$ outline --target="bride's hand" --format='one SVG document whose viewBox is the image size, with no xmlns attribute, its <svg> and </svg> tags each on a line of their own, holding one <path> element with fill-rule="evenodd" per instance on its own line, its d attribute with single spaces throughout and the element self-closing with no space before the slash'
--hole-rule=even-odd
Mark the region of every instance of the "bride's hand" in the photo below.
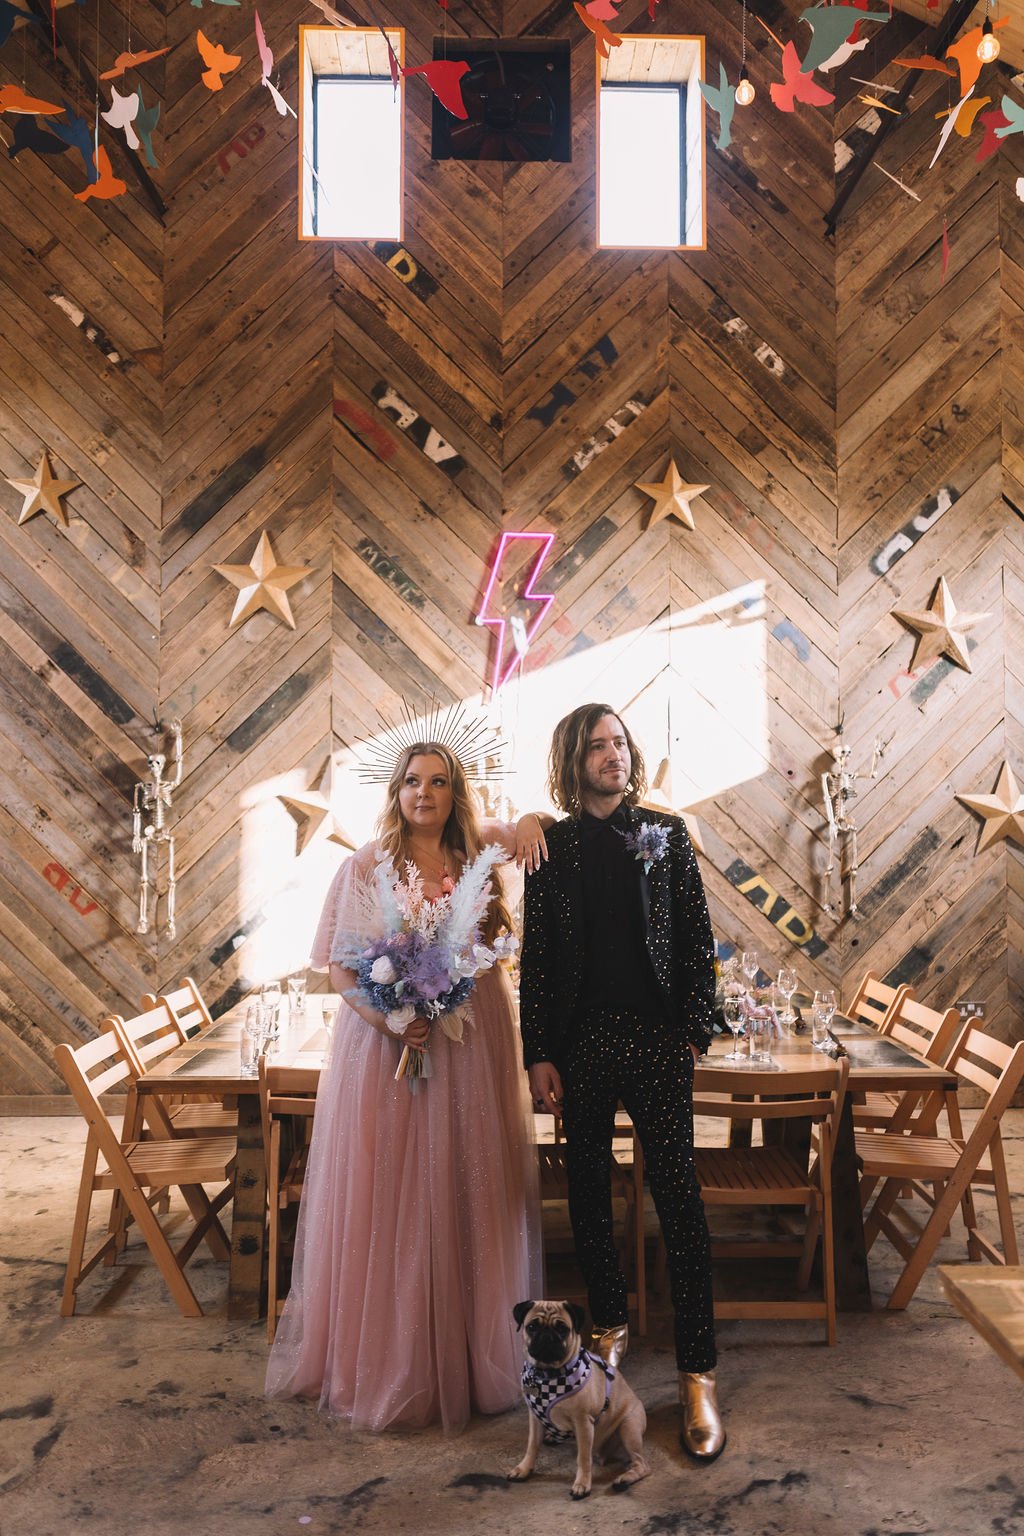
<svg viewBox="0 0 1024 1536">
<path fill-rule="evenodd" d="M 407 1026 L 401 1038 L 402 1042 L 411 1048 L 420 1049 L 429 1049 L 430 1022 L 420 1017 L 416 1017 Z"/>
<path fill-rule="evenodd" d="M 523 867 L 527 873 L 535 872 L 548 857 L 548 851 L 542 823 L 539 817 L 534 813 L 527 813 L 518 819 L 515 829 L 515 839 L 516 843 L 515 860 L 518 866 Z"/>
</svg>

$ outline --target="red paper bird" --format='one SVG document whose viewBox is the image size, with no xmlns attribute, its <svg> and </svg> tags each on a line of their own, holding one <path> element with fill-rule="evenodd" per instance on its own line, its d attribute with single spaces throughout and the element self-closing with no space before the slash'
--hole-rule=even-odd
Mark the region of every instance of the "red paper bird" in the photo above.
<svg viewBox="0 0 1024 1536">
<path fill-rule="evenodd" d="M 199 53 L 207 68 L 201 74 L 202 82 L 212 91 L 220 91 L 223 87 L 222 76 L 235 70 L 242 61 L 241 56 L 229 54 L 221 44 L 213 44 L 205 35 L 200 28 L 195 36 Z"/>
<path fill-rule="evenodd" d="M 407 66 L 402 69 L 402 75 L 423 74 L 436 97 L 449 112 L 461 119 L 468 119 L 468 113 L 463 100 L 460 80 L 470 67 L 468 61 L 441 60 L 418 66 Z"/>
<path fill-rule="evenodd" d="M 618 12 L 616 0 L 590 0 L 584 7 L 589 15 L 603 21 L 613 21 L 617 19 Z"/>
<path fill-rule="evenodd" d="M 606 59 L 610 57 L 610 49 L 621 45 L 622 41 L 621 37 L 611 32 L 602 20 L 588 13 L 578 0 L 574 0 L 574 7 L 583 22 L 594 35 L 596 47 L 599 56 Z"/>
<path fill-rule="evenodd" d="M 977 51 L 983 37 L 982 26 L 976 26 L 966 33 L 954 44 L 947 48 L 945 58 L 954 58 L 959 67 L 961 87 L 960 93 L 963 98 L 976 83 L 982 67 L 982 62 Z M 993 30 L 1006 25 L 1010 17 L 1004 17 L 993 22 Z"/>
<path fill-rule="evenodd" d="M 113 67 L 99 76 L 101 80 L 111 80 L 119 77 L 127 70 L 156 59 L 170 51 L 168 47 L 157 50 L 133 53 L 129 52 L 122 52 L 116 57 Z"/>
<path fill-rule="evenodd" d="M 378 26 L 387 48 L 390 73 L 393 87 L 397 92 L 401 71 L 400 62 L 387 34 L 382 26 Z"/>
<path fill-rule="evenodd" d="M 108 199 L 124 194 L 127 190 L 126 183 L 114 175 L 107 150 L 101 144 L 95 152 L 94 161 L 98 174 L 97 180 L 78 193 L 73 194 L 77 200 L 84 202 L 91 198 Z"/>
<path fill-rule="evenodd" d="M 998 106 L 997 107 L 988 112 L 979 114 L 978 121 L 983 125 L 984 135 L 975 158 L 976 163 L 982 163 L 996 153 L 1003 141 L 996 135 L 996 130 L 1009 125 L 1009 120 Z"/>
<path fill-rule="evenodd" d="M 927 56 L 893 59 L 893 63 L 898 66 L 910 69 L 940 72 L 946 75 L 952 76 L 957 72 L 933 56 Z"/>
<path fill-rule="evenodd" d="M 779 110 L 793 112 L 797 101 L 814 106 L 827 105 L 835 100 L 834 95 L 815 83 L 813 75 L 802 73 L 802 62 L 797 53 L 794 44 L 790 41 L 784 47 L 782 56 L 783 82 L 770 84 L 771 99 Z"/>
<path fill-rule="evenodd" d="M 10 84 L 0 87 L 0 112 L 32 114 L 43 116 L 61 114 L 64 110 L 63 105 L 59 105 L 29 96 L 22 87 L 16 84 Z"/>
</svg>

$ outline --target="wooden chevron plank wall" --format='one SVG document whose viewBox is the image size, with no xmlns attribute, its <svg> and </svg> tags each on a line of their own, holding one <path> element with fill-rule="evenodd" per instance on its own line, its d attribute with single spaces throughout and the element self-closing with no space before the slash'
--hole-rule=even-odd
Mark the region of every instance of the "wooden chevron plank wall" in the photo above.
<svg viewBox="0 0 1024 1536">
<path fill-rule="evenodd" d="M 991 790 L 1003 757 L 1024 772 L 1020 646 L 1024 585 L 1021 397 L 1024 275 L 1017 136 L 981 167 L 958 136 L 927 175 L 945 88 L 926 79 L 879 157 L 922 201 L 869 170 L 830 244 L 821 234 L 845 161 L 873 132 L 871 113 L 844 83 L 834 110 L 777 112 L 767 98 L 779 51 L 760 27 L 747 34 L 756 105 L 735 115 L 733 147 L 719 152 L 707 117 L 708 250 L 683 254 L 594 250 L 594 46 L 567 6 L 544 0 L 453 0 L 446 23 L 452 35 L 572 38 L 573 159 L 564 165 L 433 162 L 427 86 L 407 81 L 405 231 L 400 245 L 298 242 L 295 128 L 260 87 L 249 6 L 213 8 L 197 19 L 244 62 L 214 95 L 200 83 L 192 6 L 132 10 L 131 47 L 171 50 L 139 77 L 161 114 L 148 179 L 112 149 L 125 197 L 80 203 L 81 156 L 0 155 L 0 475 L 31 476 L 44 446 L 59 477 L 76 480 L 67 531 L 45 515 L 18 526 L 19 495 L 0 481 L 0 1105 L 47 1107 L 60 1092 L 50 1052 L 188 972 L 221 1007 L 270 969 L 299 963 L 299 944 L 341 850 L 293 821 L 276 796 L 306 791 L 401 699 L 478 700 L 494 666 L 494 635 L 473 622 L 501 531 L 554 532 L 557 542 L 538 589 L 556 594 L 523 678 L 503 694 L 502 722 L 524 764 L 520 804 L 533 803 L 548 725 L 581 696 L 607 696 L 628 710 L 666 802 L 697 812 L 710 905 L 720 938 L 848 988 L 868 965 L 911 981 L 929 1003 L 981 998 L 1002 1033 L 1019 1032 L 1022 856 L 1003 843 L 975 859 L 976 821 L 953 794 Z M 135 933 L 137 865 L 131 853 L 131 789 L 177 716 L 185 728 L 185 779 L 176 795 L 177 937 Z M 40 39 L 16 37 L 0 55 L 0 81 L 67 98 L 91 123 L 91 80 L 128 43 L 128 0 L 61 11 L 58 62 Z M 860 783 L 859 922 L 823 911 L 826 850 L 819 783 L 841 718 L 855 767 L 866 771 L 876 737 L 887 743 L 879 779 Z M 992 615 L 974 629 L 971 674 L 941 662 L 908 676 L 913 640 L 890 610 L 923 607 L 942 573 L 962 608 Z M 265 528 L 281 562 L 307 572 L 289 591 L 295 629 L 264 613 L 229 629 L 234 591 L 211 567 L 248 562 Z M 658 30 L 708 35 L 707 74 L 739 69 L 742 11 L 732 0 L 661 0 Z M 670 519 L 643 531 L 650 503 L 634 482 L 659 480 L 673 455 L 686 482 L 707 485 L 692 532 Z M 298 0 L 266 0 L 259 10 L 286 98 L 297 96 L 297 24 L 321 18 Z M 405 27 L 407 60 L 429 59 L 440 11 L 402 0 L 371 16 L 350 0 L 348 18 Z M 865 57 L 873 78 L 919 36 L 905 17 Z M 522 546 L 499 573 L 502 604 L 530 613 L 517 591 L 535 546 Z M 798 36 L 797 0 L 774 0 L 757 8 L 776 34 Z M 649 33 L 646 0 L 622 6 L 622 31 Z M 337 820 L 359 819 L 342 791 Z M 942 216 L 951 254 L 941 281 Z"/>
</svg>

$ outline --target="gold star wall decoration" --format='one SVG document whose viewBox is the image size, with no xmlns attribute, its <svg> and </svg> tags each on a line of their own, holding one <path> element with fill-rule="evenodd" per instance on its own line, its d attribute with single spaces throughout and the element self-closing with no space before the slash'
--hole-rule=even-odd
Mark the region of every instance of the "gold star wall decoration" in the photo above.
<svg viewBox="0 0 1024 1536">
<path fill-rule="evenodd" d="M 899 610 L 892 610 L 892 616 L 919 634 L 910 663 L 910 671 L 943 655 L 970 673 L 971 669 L 965 635 L 985 618 L 989 617 L 989 613 L 968 613 L 958 611 L 945 578 L 940 577 L 934 590 L 928 609 L 922 612 Z"/>
<path fill-rule="evenodd" d="M 19 527 L 38 514 L 44 512 L 52 513 L 65 528 L 69 527 L 69 517 L 61 499 L 82 483 L 76 480 L 59 480 L 53 477 L 47 453 L 44 449 L 33 479 L 7 478 L 7 483 L 23 495 L 24 500 L 18 520 Z"/>
<path fill-rule="evenodd" d="M 264 608 L 293 629 L 296 625 L 287 595 L 288 589 L 309 573 L 306 567 L 290 567 L 279 564 L 268 534 L 263 531 L 249 565 L 217 564 L 212 569 L 240 589 L 228 628 L 233 629 Z"/>
<path fill-rule="evenodd" d="M 957 799 L 970 809 L 984 818 L 976 853 L 980 853 L 991 844 L 1006 838 L 1024 846 L 1024 801 L 1009 763 L 1004 761 L 1001 768 L 995 793 L 988 795 L 956 795 Z"/>
<path fill-rule="evenodd" d="M 354 850 L 358 845 L 341 826 L 332 812 L 334 772 L 333 758 L 329 755 L 307 791 L 296 794 L 281 794 L 277 797 L 298 822 L 296 853 L 300 855 L 321 832 L 326 840 Z"/>
<path fill-rule="evenodd" d="M 645 531 L 664 519 L 673 515 L 693 531 L 695 525 L 690 500 L 711 488 L 705 484 L 688 484 L 683 481 L 672 458 L 661 482 L 636 482 L 634 487 L 653 499 L 655 503 L 644 526 Z"/>
</svg>

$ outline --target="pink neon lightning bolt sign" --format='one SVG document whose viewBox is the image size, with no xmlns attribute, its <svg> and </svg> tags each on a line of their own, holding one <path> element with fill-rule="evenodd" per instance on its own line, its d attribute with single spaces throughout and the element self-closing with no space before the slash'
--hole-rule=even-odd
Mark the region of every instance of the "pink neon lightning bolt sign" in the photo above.
<svg viewBox="0 0 1024 1536">
<path fill-rule="evenodd" d="M 506 532 L 501 535 L 490 572 L 488 581 L 476 622 L 494 627 L 497 632 L 497 648 L 491 684 L 492 694 L 496 695 L 519 665 L 524 663 L 526 651 L 515 646 L 511 660 L 504 660 L 506 619 L 488 614 L 492 593 L 499 578 L 507 548 L 515 541 L 528 541 L 539 546 L 535 559 L 520 593 L 522 600 L 535 602 L 540 605 L 529 621 L 525 631 L 525 640 L 528 645 L 554 599 L 554 594 L 537 592 L 533 589 L 546 560 L 555 536 L 551 533 Z"/>
</svg>

